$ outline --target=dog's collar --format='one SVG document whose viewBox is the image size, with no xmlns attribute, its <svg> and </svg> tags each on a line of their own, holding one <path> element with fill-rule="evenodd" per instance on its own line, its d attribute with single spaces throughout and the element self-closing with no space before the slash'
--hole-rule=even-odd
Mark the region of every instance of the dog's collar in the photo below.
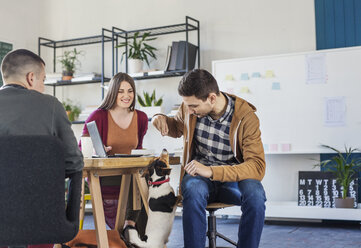
<svg viewBox="0 0 361 248">
<path fill-rule="evenodd" d="M 150 185 L 161 185 L 162 184 L 170 181 L 170 178 L 167 178 L 167 179 L 160 181 L 154 181 L 156 182 L 148 181 L 149 186 Z"/>
</svg>

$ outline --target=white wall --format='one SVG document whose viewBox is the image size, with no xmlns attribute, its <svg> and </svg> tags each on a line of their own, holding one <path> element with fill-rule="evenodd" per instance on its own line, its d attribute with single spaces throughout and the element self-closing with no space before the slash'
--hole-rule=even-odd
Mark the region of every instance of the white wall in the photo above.
<svg viewBox="0 0 361 248">
<path fill-rule="evenodd" d="M 57 40 L 74 38 L 101 34 L 101 27 L 109 29 L 113 26 L 128 30 L 182 23 L 184 23 L 186 14 L 200 20 L 201 34 L 201 67 L 211 70 L 211 60 L 253 56 L 315 50 L 315 32 L 313 0 L 277 0 L 273 1 L 261 0 L 254 1 L 236 0 L 223 1 L 207 0 L 157 0 L 153 1 L 143 0 L 134 1 L 116 0 L 75 0 L 43 0 L 44 15 L 41 36 Z M 182 101 L 177 95 L 176 89 L 180 78 L 149 80 L 137 83 L 139 91 L 157 88 L 157 95 L 164 95 L 166 113 L 176 103 Z M 86 55 L 82 62 L 81 71 L 100 71 L 100 46 L 84 46 L 79 48 L 86 50 Z M 84 94 L 79 95 L 80 89 L 69 87 L 62 89 L 67 92 L 64 94 L 59 91 L 60 96 L 78 98 L 81 104 L 91 104 L 91 100 L 96 103 L 100 102 L 100 95 L 93 94 L 92 100 L 85 93 L 99 90 L 98 86 L 90 85 L 86 87 L 80 87 Z M 160 68 L 163 64 L 167 46 L 174 40 L 185 39 L 185 34 L 160 37 L 155 44 L 158 49 L 158 61 L 152 63 L 152 68 Z M 110 46 L 106 53 L 107 62 L 105 68 L 107 75 L 111 75 Z"/>
<path fill-rule="evenodd" d="M 24 0 L 18 0 L 14 1 L 8 0 L 0 0 L 0 40 L 5 42 L 12 43 L 15 49 L 20 48 L 26 48 L 31 50 L 37 53 L 38 41 L 39 35 L 43 32 L 40 24 L 43 22 L 43 14 L 45 11 L 42 5 L 42 0 L 34 0 L 30 1 Z"/>
<path fill-rule="evenodd" d="M 251 1 L 239 0 L 230 0 L 225 2 L 212 0 L 156 0 L 152 1 L 144 0 L 133 1 L 117 0 L 106 0 L 102 1 L 94 0 L 34 0 L 30 1 L 22 0 L 13 1 L 5 0 L 0 0 L 1 5 L 0 14 L 0 36 L 1 40 L 13 42 L 15 48 L 24 47 L 37 52 L 37 40 L 39 36 L 56 40 L 76 38 L 101 34 L 101 27 L 109 29 L 114 26 L 127 30 L 166 25 L 184 23 L 186 14 L 200 20 L 201 62 L 201 67 L 210 70 L 212 60 L 315 50 L 314 0 L 276 0 L 272 1 L 262 0 Z M 167 113 L 175 103 L 179 103 L 181 99 L 177 94 L 177 86 L 180 78 L 170 78 L 166 79 L 138 81 L 138 92 L 157 88 L 157 96 L 164 96 L 165 103 L 164 108 Z M 66 98 L 75 99 L 83 106 L 91 104 L 99 104 L 101 100 L 99 85 L 85 85 L 87 86 L 57 87 L 58 96 L 61 100 Z M 101 51 L 99 44 L 77 47 L 85 51 L 85 55 L 81 59 L 80 72 L 100 72 Z M 151 63 L 151 68 L 161 68 L 165 59 L 166 48 L 173 40 L 186 39 L 184 34 L 160 37 L 154 44 L 158 49 L 158 60 Z M 42 47 L 42 55 L 47 63 L 47 71 L 52 72 L 52 49 Z M 111 76 L 110 42 L 106 46 L 106 57 L 105 70 L 107 76 Z M 195 43 L 195 33 L 190 37 Z M 52 93 L 51 88 L 47 86 L 47 92 Z M 62 51 L 57 51 L 59 56 Z M 62 69 L 58 66 L 58 72 Z"/>
<path fill-rule="evenodd" d="M 315 50 L 315 35 L 314 0 L 252 0 L 228 0 L 224 1 L 208 0 L 139 0 L 135 1 L 115 0 L 60 0 L 19 0 L 15 1 L 5 0 L 0 0 L 2 8 L 0 10 L 0 21 L 8 25 L 0 25 L 0 38 L 6 41 L 13 41 L 17 48 L 21 46 L 37 51 L 37 37 L 41 36 L 56 40 L 67 39 L 101 34 L 101 27 L 110 28 L 114 26 L 128 30 L 182 23 L 186 21 L 184 16 L 188 15 L 200 21 L 201 37 L 201 67 L 211 71 L 211 61 L 214 60 Z M 264 182 L 269 199 L 282 200 L 297 200 L 296 179 L 298 170 L 307 170 L 311 169 L 309 157 L 317 158 L 317 155 L 271 155 L 266 157 L 267 163 L 267 172 Z M 143 90 L 156 88 L 158 96 L 164 95 L 165 107 L 167 113 L 175 103 L 180 103 L 181 99 L 177 94 L 177 86 L 180 78 L 172 78 L 157 80 L 145 80 L 137 83 L 138 93 Z M 58 87 L 58 96 L 63 99 L 68 98 L 75 99 L 84 106 L 90 104 L 99 104 L 100 99 L 99 85 L 85 85 L 87 86 Z M 87 53 L 82 61 L 81 71 L 86 72 L 93 71 L 100 72 L 100 46 L 83 46 Z M 178 148 L 182 142 L 162 139 L 151 129 L 144 142 L 146 146 L 154 146 L 158 149 L 164 146 Z M 158 61 L 152 63 L 152 68 L 160 68 L 163 64 L 166 47 L 174 40 L 185 39 L 183 35 L 178 35 L 158 39 L 156 45 L 159 49 Z M 106 66 L 106 74 L 110 76 L 111 70 L 110 55 L 108 46 Z M 74 128 L 78 136 L 82 126 L 78 126 Z M 47 56 L 42 50 L 42 54 L 48 62 L 50 49 Z M 51 60 L 48 67 L 51 72 Z"/>
</svg>

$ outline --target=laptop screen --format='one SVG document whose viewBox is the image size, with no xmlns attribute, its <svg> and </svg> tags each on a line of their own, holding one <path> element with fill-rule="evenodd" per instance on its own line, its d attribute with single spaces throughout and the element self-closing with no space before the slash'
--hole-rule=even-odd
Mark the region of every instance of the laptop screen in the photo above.
<svg viewBox="0 0 361 248">
<path fill-rule="evenodd" d="M 94 149 L 97 155 L 98 156 L 102 158 L 106 158 L 107 156 L 104 146 L 102 141 L 95 121 L 93 121 L 86 124 L 87 128 L 93 144 Z"/>
</svg>

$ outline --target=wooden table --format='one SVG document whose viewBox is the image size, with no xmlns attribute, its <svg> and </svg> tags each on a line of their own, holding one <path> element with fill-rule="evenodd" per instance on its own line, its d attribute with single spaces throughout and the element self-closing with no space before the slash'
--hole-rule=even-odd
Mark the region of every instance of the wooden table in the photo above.
<svg viewBox="0 0 361 248">
<path fill-rule="evenodd" d="M 115 229 L 121 232 L 125 221 L 125 216 L 131 178 L 133 175 L 133 190 L 139 190 L 139 194 L 145 207 L 147 214 L 148 212 L 148 188 L 144 179 L 141 179 L 139 171 L 149 165 L 149 163 L 153 161 L 154 157 L 132 157 L 128 158 L 84 158 L 84 176 L 88 178 L 89 187 L 91 195 L 94 220 L 97 242 L 99 248 L 109 248 L 102 199 L 99 176 L 107 176 L 122 175 L 116 220 Z M 140 200 L 133 196 L 133 205 L 136 209 L 140 209 Z M 179 164 L 179 157 L 170 157 L 170 164 Z"/>
</svg>

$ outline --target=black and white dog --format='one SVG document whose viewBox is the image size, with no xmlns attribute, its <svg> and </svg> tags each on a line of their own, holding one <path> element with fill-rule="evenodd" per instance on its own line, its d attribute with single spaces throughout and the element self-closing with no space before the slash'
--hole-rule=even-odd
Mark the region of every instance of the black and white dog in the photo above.
<svg viewBox="0 0 361 248">
<path fill-rule="evenodd" d="M 148 167 L 144 173 L 149 185 L 149 195 L 148 200 L 149 208 L 148 219 L 145 233 L 145 237 L 141 240 L 136 229 L 129 229 L 129 241 L 141 248 L 163 248 L 168 241 L 168 238 L 172 229 L 176 208 L 178 201 L 173 189 L 169 183 L 170 178 L 169 177 L 170 172 L 168 152 L 164 149 L 160 157 L 154 160 Z"/>
</svg>

